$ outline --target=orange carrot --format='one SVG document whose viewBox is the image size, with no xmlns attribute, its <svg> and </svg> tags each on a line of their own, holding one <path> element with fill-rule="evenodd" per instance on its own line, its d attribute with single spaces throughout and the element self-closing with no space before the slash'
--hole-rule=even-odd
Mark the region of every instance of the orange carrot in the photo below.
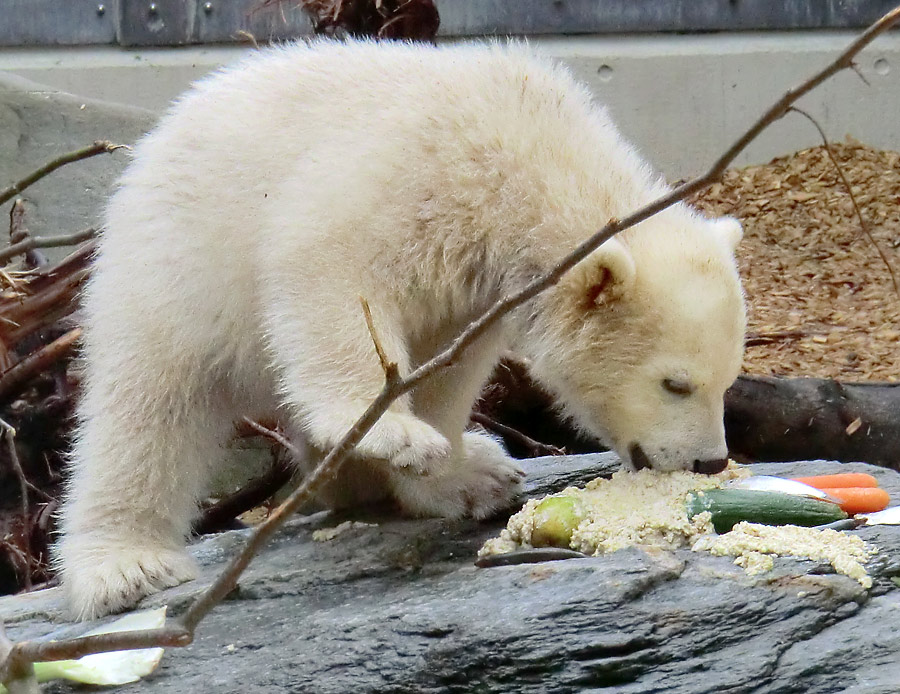
<svg viewBox="0 0 900 694">
<path fill-rule="evenodd" d="M 836 474 L 794 478 L 793 479 L 819 489 L 850 488 L 867 488 L 878 487 L 878 483 L 875 477 L 871 475 L 863 473 L 841 473 Z"/>
<path fill-rule="evenodd" d="M 845 487 L 843 488 L 822 488 L 823 491 L 840 501 L 840 508 L 849 514 L 868 513 L 882 510 L 887 507 L 890 501 L 889 495 L 884 489 L 868 487 Z"/>
</svg>

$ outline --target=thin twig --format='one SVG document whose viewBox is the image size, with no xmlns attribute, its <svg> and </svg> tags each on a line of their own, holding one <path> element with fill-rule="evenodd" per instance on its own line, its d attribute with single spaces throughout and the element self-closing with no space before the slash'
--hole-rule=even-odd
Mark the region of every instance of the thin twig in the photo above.
<svg viewBox="0 0 900 694">
<path fill-rule="evenodd" d="M 57 247 L 79 244 L 92 238 L 96 235 L 96 229 L 89 228 L 84 230 L 65 235 L 61 235 L 49 237 L 28 237 L 11 245 L 7 248 L 0 251 L 0 264 L 5 263 L 15 256 L 33 249 Z"/>
<path fill-rule="evenodd" d="M 0 417 L 0 426 L 3 430 L 3 435 L 6 441 L 11 466 L 19 480 L 24 544 L 26 554 L 25 561 L 25 567 L 24 586 L 27 591 L 32 588 L 31 575 L 31 535 L 30 504 L 28 492 L 28 482 L 18 456 L 15 443 L 16 429 Z"/>
<path fill-rule="evenodd" d="M 277 430 L 266 426 L 255 420 L 249 417 L 244 416 L 241 420 L 243 423 L 259 434 L 272 440 L 279 444 L 297 458 L 302 458 L 303 454 L 290 440 Z"/>
<path fill-rule="evenodd" d="M 255 50 L 260 50 L 260 46 L 254 34 L 248 31 L 244 30 L 239 30 L 234 34 L 238 39 L 244 42 L 249 42 Z"/>
<path fill-rule="evenodd" d="M 25 225 L 24 214 L 25 216 L 25 204 L 23 199 L 17 198 L 10 209 L 10 219 L 9 232 L 10 244 L 13 245 L 24 241 L 30 237 L 29 233 Z M 38 250 L 32 249 L 25 250 L 25 269 L 31 269 L 46 264 L 48 260 L 45 254 Z"/>
<path fill-rule="evenodd" d="M 91 653 L 160 647 L 181 647 L 190 645 L 193 636 L 179 626 L 167 626 L 163 628 L 106 633 L 57 641 L 24 641 L 15 644 L 9 657 L 9 661 L 22 662 L 45 662 L 59 660 L 76 659 Z"/>
<path fill-rule="evenodd" d="M 9 213 L 10 221 L 9 229 L 10 243 L 15 244 L 27 237 L 27 232 L 24 228 L 24 219 L 25 205 L 23 199 L 17 199 L 11 208 Z"/>
<path fill-rule="evenodd" d="M 8 694 L 40 694 L 40 690 L 35 677 L 32 661 L 26 660 L 20 660 L 12 657 L 16 646 L 11 642 L 6 633 L 4 625 L 0 622 L 0 682 L 6 686 Z"/>
<path fill-rule="evenodd" d="M 617 233 L 646 219 L 715 181 L 741 151 L 768 125 L 782 116 L 795 101 L 835 73 L 851 65 L 853 56 L 900 19 L 900 5 L 871 26 L 828 66 L 796 88 L 789 91 L 759 119 L 718 159 L 707 173 L 673 190 L 668 194 L 621 220 L 613 220 L 579 246 L 542 277 L 534 281 L 515 294 L 499 301 L 458 335 L 451 345 L 414 371 L 406 378 L 396 382 L 386 381 L 382 390 L 359 419 L 313 471 L 295 490 L 256 530 L 242 550 L 219 575 L 210 587 L 193 602 L 180 621 L 183 628 L 173 627 L 143 632 L 125 632 L 65 641 L 17 644 L 6 664 L 29 661 L 70 658 L 94 652 L 158 646 L 183 646 L 190 643 L 197 625 L 211 609 L 233 590 L 239 577 L 255 555 L 290 514 L 294 513 L 323 484 L 332 478 L 347 455 L 395 400 L 437 370 L 451 363 L 473 342 L 501 317 L 559 281 L 564 273 Z"/>
<path fill-rule="evenodd" d="M 49 162 L 19 181 L 0 191 L 0 206 L 4 203 L 30 186 L 62 166 L 101 154 L 112 152 L 128 146 L 113 144 L 108 141 L 95 141 L 92 145 L 63 155 Z"/>
<path fill-rule="evenodd" d="M 747 347 L 770 344 L 777 341 L 784 340 L 797 340 L 817 333 L 795 330 L 793 331 L 778 331 L 763 333 L 747 333 L 744 344 Z"/>
<path fill-rule="evenodd" d="M 398 364 L 389 359 L 381 343 L 375 328 L 374 322 L 368 302 L 364 297 L 360 296 L 359 298 L 363 311 L 366 324 L 374 345 L 375 350 L 384 373 L 385 377 L 388 381 L 396 381 L 399 377 Z"/>
<path fill-rule="evenodd" d="M 853 192 L 852 187 L 834 153 L 830 143 L 824 131 L 815 118 L 805 111 L 793 105 L 790 110 L 802 115 L 811 122 L 818 132 L 823 142 L 824 147 L 843 184 L 846 188 L 862 231 L 866 236 L 876 251 L 889 273 L 895 293 L 900 297 L 900 288 L 894 270 L 886 256 L 874 238 L 867 222 L 864 217 L 855 195 Z"/>
<path fill-rule="evenodd" d="M 472 413 L 470 419 L 486 429 L 502 436 L 507 439 L 514 440 L 525 448 L 535 457 L 540 455 L 553 456 L 558 456 L 566 454 L 564 450 L 555 446 L 545 444 L 530 437 L 518 430 L 501 423 L 481 413 Z"/>
</svg>

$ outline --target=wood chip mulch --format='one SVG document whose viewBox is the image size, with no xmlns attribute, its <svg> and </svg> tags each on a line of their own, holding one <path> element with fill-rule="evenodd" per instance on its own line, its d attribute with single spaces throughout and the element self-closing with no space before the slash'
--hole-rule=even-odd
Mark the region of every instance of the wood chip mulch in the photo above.
<svg viewBox="0 0 900 694">
<path fill-rule="evenodd" d="M 885 262 L 862 229 L 849 194 L 823 145 L 774 160 L 769 164 L 728 171 L 722 180 L 693 200 L 707 214 L 737 216 L 744 224 L 745 236 L 737 254 L 748 302 L 748 341 L 744 369 L 751 374 L 828 377 L 849 381 L 892 381 L 900 379 L 900 300 Z M 900 281 L 900 152 L 877 150 L 850 139 L 830 145 L 852 189 L 870 233 Z"/>
</svg>

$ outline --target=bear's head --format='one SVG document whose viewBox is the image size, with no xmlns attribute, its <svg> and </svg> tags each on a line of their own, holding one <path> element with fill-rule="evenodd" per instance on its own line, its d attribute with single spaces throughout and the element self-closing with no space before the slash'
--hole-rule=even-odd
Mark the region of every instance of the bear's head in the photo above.
<svg viewBox="0 0 900 694">
<path fill-rule="evenodd" d="M 745 308 L 733 252 L 743 233 L 739 222 L 731 218 L 708 220 L 683 207 L 654 217 L 606 243 L 564 276 L 557 285 L 538 297 L 529 325 L 529 343 L 534 376 L 555 392 L 564 411 L 577 425 L 611 446 L 630 467 L 717 473 L 728 463 L 722 410 L 724 393 L 738 375 L 743 355 Z"/>
</svg>

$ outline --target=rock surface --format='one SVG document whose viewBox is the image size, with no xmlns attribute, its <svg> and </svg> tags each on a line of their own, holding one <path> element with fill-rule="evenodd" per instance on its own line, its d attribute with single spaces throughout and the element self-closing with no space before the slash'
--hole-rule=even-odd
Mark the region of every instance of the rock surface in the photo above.
<svg viewBox="0 0 900 694">
<path fill-rule="evenodd" d="M 627 693 L 665 692 L 669 694 L 843 692 L 879 694 L 897 693 L 900 680 L 900 590 L 893 578 L 900 573 L 900 526 L 868 528 L 855 531 L 882 551 L 868 567 L 876 582 L 871 591 L 814 563 L 779 558 L 774 572 L 752 579 L 728 560 L 689 551 L 649 552 L 633 549 L 597 558 L 476 570 L 472 563 L 477 548 L 504 525 L 503 518 L 491 523 L 402 520 L 372 513 L 353 517 L 377 525 L 351 528 L 326 543 L 311 540 L 313 529 L 333 527 L 350 516 L 321 514 L 294 519 L 246 573 L 237 593 L 208 616 L 191 648 L 167 651 L 160 668 L 149 679 L 122 689 L 129 692 L 303 692 L 343 694 L 347 692 L 566 692 L 606 690 Z M 85 628 L 60 625 L 59 597 L 54 589 L 31 595 L 0 599 L 0 615 L 14 639 L 62 634 Z M 617 463 L 610 454 L 528 460 L 529 494 L 542 495 L 611 471 Z M 167 602 L 177 615 L 241 543 L 247 531 L 235 531 L 202 540 L 193 549 L 204 568 L 203 579 L 146 600 L 148 607 Z M 756 465 L 759 473 L 810 474 L 863 469 L 878 477 L 895 499 L 900 499 L 900 473 L 860 464 L 818 463 Z M 68 684 L 54 684 L 52 691 L 69 692 Z"/>
</svg>

